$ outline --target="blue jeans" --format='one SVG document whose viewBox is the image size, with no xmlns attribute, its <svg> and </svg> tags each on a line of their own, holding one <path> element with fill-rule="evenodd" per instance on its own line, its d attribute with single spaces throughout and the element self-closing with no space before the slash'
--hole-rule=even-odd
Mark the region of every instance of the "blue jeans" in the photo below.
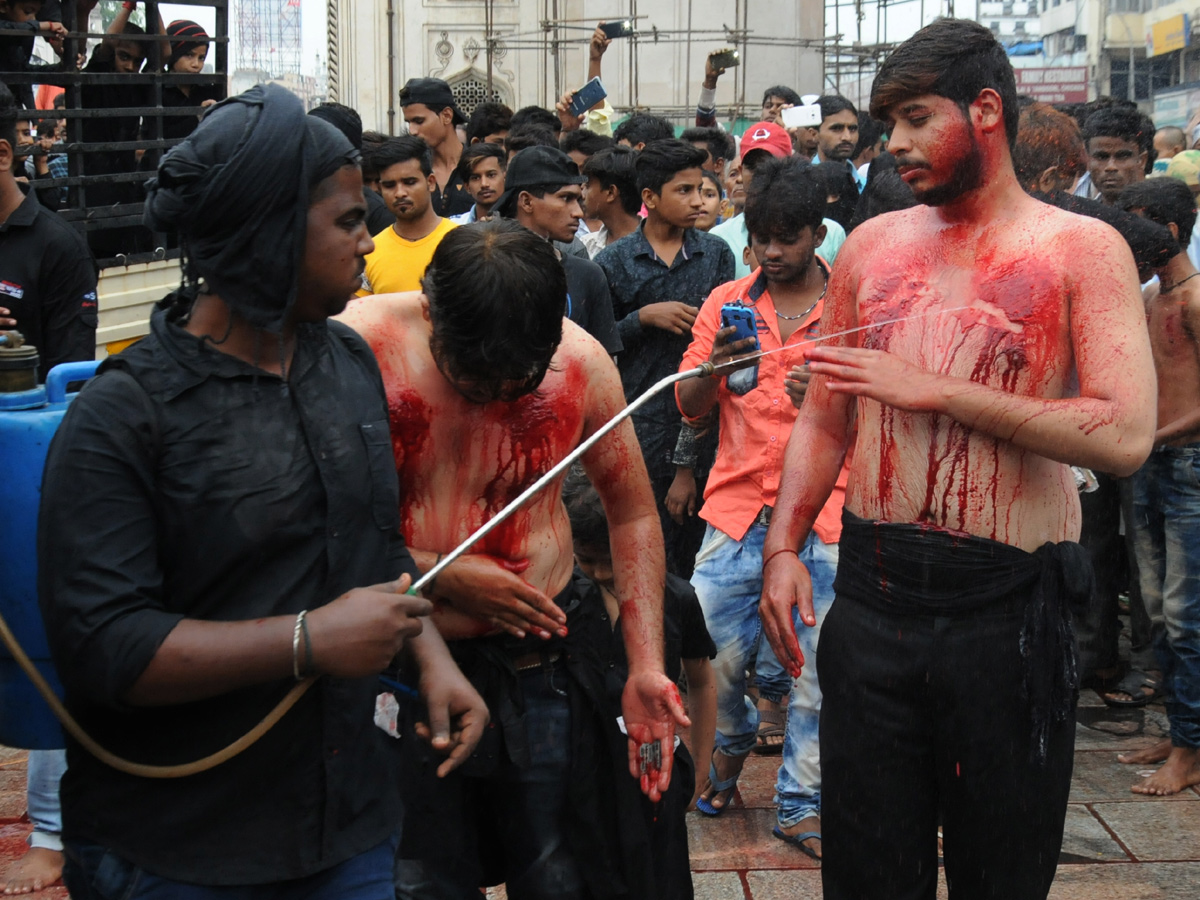
<svg viewBox="0 0 1200 900">
<path fill-rule="evenodd" d="M 65 750 L 55 750 L 32 750 L 29 754 L 27 768 L 27 806 L 34 829 L 28 838 L 28 845 L 62 852 L 62 814 L 59 793 L 60 780 L 67 767 Z"/>
<path fill-rule="evenodd" d="M 207 886 L 179 882 L 151 874 L 100 845 L 68 839 L 65 843 L 66 856 L 63 879 L 72 900 L 393 900 L 392 865 L 396 842 L 394 837 L 327 870 L 306 877 L 265 885 L 231 886 Z"/>
<path fill-rule="evenodd" d="M 1152 623 L 1156 626 L 1156 650 L 1163 669 L 1172 744 L 1181 747 L 1200 749 L 1200 443 L 1179 447 L 1163 447 L 1155 450 L 1133 478 L 1134 510 L 1132 526 L 1139 567 L 1142 595 Z"/>
<path fill-rule="evenodd" d="M 764 640 L 758 607 L 762 588 L 762 547 L 767 528 L 760 525 L 752 526 L 740 542 L 709 525 L 700 550 L 692 580 L 718 653 L 713 665 L 717 688 L 716 750 L 728 756 L 744 756 L 755 746 L 758 723 L 757 707 L 746 695 L 746 668 L 758 654 L 757 668 L 769 671 L 775 655 L 764 655 L 759 647 L 769 648 Z M 802 819 L 820 813 L 819 720 L 821 701 L 815 666 L 820 626 L 833 600 L 833 582 L 838 560 L 837 544 L 826 544 L 812 533 L 799 554 L 812 578 L 816 626 L 808 629 L 796 614 L 795 627 L 805 662 L 801 677 L 791 682 L 786 733 L 776 787 L 777 818 L 781 826 L 790 827 Z"/>
</svg>

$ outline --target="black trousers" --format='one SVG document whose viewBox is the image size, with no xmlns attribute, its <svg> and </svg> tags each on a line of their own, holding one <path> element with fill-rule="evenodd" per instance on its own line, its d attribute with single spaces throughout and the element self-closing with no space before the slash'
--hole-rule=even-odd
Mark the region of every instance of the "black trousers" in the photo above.
<svg viewBox="0 0 1200 900">
<path fill-rule="evenodd" d="M 1021 900 L 1046 897 L 1055 873 L 1061 845 L 1073 762 L 1074 716 L 1052 729 L 1045 763 L 1032 763 L 1029 707 L 1021 698 L 1022 672 L 1019 645 L 1023 604 L 1008 601 L 954 617 L 897 614 L 838 595 L 823 624 L 817 664 L 823 699 L 820 727 L 822 778 L 823 883 L 825 900 L 933 900 L 937 882 L 937 826 L 943 825 L 945 870 L 951 898 Z"/>
</svg>

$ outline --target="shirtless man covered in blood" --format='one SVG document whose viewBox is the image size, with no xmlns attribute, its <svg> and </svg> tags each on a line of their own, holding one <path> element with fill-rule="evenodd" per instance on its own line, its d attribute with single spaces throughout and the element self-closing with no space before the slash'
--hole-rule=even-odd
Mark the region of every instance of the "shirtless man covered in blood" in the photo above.
<svg viewBox="0 0 1200 900">
<path fill-rule="evenodd" d="M 544 490 L 438 577 L 428 593 L 435 602 L 434 622 L 489 705 L 497 747 L 482 747 L 468 773 L 430 786 L 426 837 L 420 850 L 401 847 L 396 869 L 397 897 L 462 897 L 481 884 L 505 880 L 511 897 L 598 897 L 589 867 L 603 862 L 608 832 L 602 821 L 578 822 L 590 801 L 607 814 L 630 780 L 576 769 L 574 757 L 583 746 L 595 768 L 596 748 L 615 735 L 620 769 L 640 778 L 642 791 L 656 802 L 669 783 L 675 726 L 688 724 L 677 690 L 664 673 L 661 600 L 666 572 L 662 537 L 646 470 L 631 424 L 625 421 L 581 458 L 601 497 L 608 520 L 629 675 L 621 704 L 629 741 L 620 738 L 613 716 L 588 704 L 603 688 L 603 672 L 589 669 L 588 631 L 604 612 L 583 605 L 575 588 L 571 529 L 561 498 L 561 481 Z M 424 293 L 376 296 L 352 305 L 343 318 L 367 339 L 379 361 L 390 406 L 392 447 L 405 498 L 401 526 L 419 566 L 428 570 L 624 407 L 618 372 L 601 344 L 565 318 L 566 282 L 550 243 L 509 220 L 461 226 L 442 239 L 424 279 Z M 639 745 L 658 742 L 662 767 L 640 771 Z M 498 870 L 486 865 L 489 854 L 503 863 Z"/>
<path fill-rule="evenodd" d="M 872 90 L 871 115 L 886 122 L 899 171 L 923 206 L 881 216 L 861 226 L 845 244 L 831 278 L 822 333 L 864 330 L 809 351 L 813 380 L 786 449 L 784 478 L 764 549 L 763 625 L 780 660 L 797 672 L 803 663 L 793 625 L 793 605 L 809 627 L 814 622 L 809 575 L 796 557 L 837 478 L 855 422 L 858 432 L 846 496 L 835 601 L 822 626 L 818 673 L 822 692 L 823 878 L 825 898 L 932 898 L 938 877 L 936 830 L 941 819 L 947 880 L 953 897 L 1045 898 L 1058 860 L 1071 775 L 1077 678 L 1068 601 L 1087 595 L 1091 571 L 1079 545 L 1079 501 L 1068 463 L 1130 475 L 1151 451 L 1154 379 L 1133 259 L 1115 230 L 1033 200 L 1019 186 L 1010 161 L 1018 115 L 1014 77 L 1003 49 L 986 28 L 966 20 L 941 19 L 904 42 L 881 67 Z"/>
<path fill-rule="evenodd" d="M 1130 521 L 1142 595 L 1149 616 L 1160 626 L 1153 629 L 1156 654 L 1162 667 L 1170 732 L 1169 738 L 1152 747 L 1117 756 L 1119 761 L 1140 766 L 1165 761 L 1160 769 L 1131 786 L 1134 793 L 1168 796 L 1200 783 L 1200 490 L 1196 489 L 1200 460 L 1200 278 L 1186 251 L 1182 249 L 1158 271 L 1159 279 L 1145 289 L 1145 310 L 1158 382 L 1157 427 L 1152 455 L 1132 479 L 1133 511 Z M 1181 249 L 1188 246 L 1197 216 L 1191 189 L 1175 178 L 1156 178 L 1126 187 L 1117 199 L 1117 205 L 1170 228 Z"/>
</svg>

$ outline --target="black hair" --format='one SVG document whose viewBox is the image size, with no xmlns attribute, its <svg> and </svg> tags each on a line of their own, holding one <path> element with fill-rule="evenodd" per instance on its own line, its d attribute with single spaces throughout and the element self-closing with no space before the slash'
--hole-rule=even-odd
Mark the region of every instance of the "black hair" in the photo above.
<svg viewBox="0 0 1200 900">
<path fill-rule="evenodd" d="M 647 113 L 634 113 L 619 125 L 614 132 L 613 137 L 615 142 L 627 141 L 631 147 L 635 147 L 639 144 L 648 145 L 652 142 L 673 139 L 675 135 L 674 126 L 667 120 L 661 117 Z"/>
<path fill-rule="evenodd" d="M 611 546 L 607 519 L 599 494 L 578 463 L 571 467 L 563 483 L 562 497 L 571 528 L 573 542 L 579 547 L 607 549 Z"/>
<path fill-rule="evenodd" d="M 363 131 L 361 147 L 362 159 L 362 169 L 364 181 L 370 181 L 378 178 L 378 169 L 374 163 L 373 156 L 390 138 L 386 135 L 377 131 Z"/>
<path fill-rule="evenodd" d="M 15 97 L 4 83 L 0 81 L 0 140 L 7 141 L 14 153 L 17 147 L 16 124 L 19 112 Z"/>
<path fill-rule="evenodd" d="M 430 348 L 440 371 L 455 385 L 467 384 L 473 389 L 470 398 L 484 403 L 493 400 L 512 401 L 535 390 L 541 384 L 562 339 L 562 321 L 566 311 L 567 286 L 564 272 L 552 244 L 512 220 L 496 219 L 454 228 L 440 241 L 421 283 L 428 300 L 431 326 Z"/>
<path fill-rule="evenodd" d="M 131 21 L 127 21 L 120 35 L 145 35 L 146 33 L 142 27 Z M 149 51 L 149 44 L 145 42 L 122 41 L 119 35 L 114 43 L 123 43 L 134 44 L 138 49 L 140 57 L 144 60 L 148 57 Z"/>
<path fill-rule="evenodd" d="M 1088 117 L 1083 128 L 1082 135 L 1085 144 L 1093 138 L 1101 137 L 1120 139 L 1137 145 L 1141 151 L 1152 151 L 1154 131 L 1153 123 L 1148 130 L 1145 125 L 1149 120 L 1135 108 L 1113 106 L 1096 111 Z"/>
<path fill-rule="evenodd" d="M 857 120 L 858 110 L 851 101 L 840 95 L 821 95 L 816 102 L 821 110 L 822 120 L 845 111 L 853 113 Z"/>
<path fill-rule="evenodd" d="M 494 143 L 477 143 L 464 148 L 456 170 L 460 178 L 465 182 L 469 182 L 475 163 L 486 158 L 495 158 L 498 162 L 501 172 L 506 170 L 508 158 L 505 149 L 502 145 Z"/>
<path fill-rule="evenodd" d="M 811 165 L 812 175 L 827 197 L 840 197 L 851 188 L 847 178 L 847 170 L 844 163 L 828 162 Z M 755 177 L 759 171 L 755 169 Z"/>
<path fill-rule="evenodd" d="M 622 209 L 629 215 L 636 215 L 640 210 L 642 203 L 636 167 L 638 152 L 629 147 L 617 145 L 595 153 L 586 161 L 582 169 L 582 174 L 590 178 L 595 178 L 603 188 L 617 187 Z"/>
<path fill-rule="evenodd" d="M 420 164 L 421 171 L 427 177 L 432 174 L 432 151 L 423 139 L 414 135 L 402 135 L 397 137 L 390 137 L 377 149 L 371 155 L 371 163 L 377 173 L 381 173 L 393 165 L 411 160 L 417 160 Z"/>
<path fill-rule="evenodd" d="M 909 185 L 900 178 L 895 158 L 891 153 L 883 152 L 872 161 L 868 169 L 867 182 L 855 208 L 854 214 L 846 230 L 848 234 L 863 223 L 879 215 L 913 207 L 919 205 Z"/>
<path fill-rule="evenodd" d="M 513 112 L 509 107 L 501 103 L 489 101 L 478 104 L 473 111 L 465 128 L 467 145 L 471 145 L 477 138 L 481 141 L 488 136 L 503 132 L 508 132 L 512 126 Z"/>
<path fill-rule="evenodd" d="M 649 188 L 654 194 L 660 194 L 664 185 L 675 177 L 678 173 L 691 168 L 702 168 L 708 154 L 693 145 L 678 139 L 656 141 L 647 145 L 640 153 L 636 161 L 637 184 L 639 192 Z"/>
<path fill-rule="evenodd" d="M 1158 177 L 1128 185 L 1120 193 L 1115 204 L 1118 208 L 1128 211 L 1141 210 L 1146 218 L 1165 227 L 1173 222 L 1179 230 L 1178 241 L 1181 248 L 1186 248 L 1190 242 L 1197 216 L 1196 202 L 1190 187 L 1181 180 L 1171 177 Z"/>
<path fill-rule="evenodd" d="M 799 105 L 803 102 L 801 96 L 793 89 L 789 87 L 781 85 L 777 85 L 768 88 L 764 91 L 761 105 L 765 107 L 770 97 L 776 97 L 788 104 L 795 105 Z"/>
<path fill-rule="evenodd" d="M 725 192 L 721 180 L 713 171 L 704 168 L 701 173 L 703 178 L 711 181 L 717 189 L 720 198 L 724 200 Z"/>
<path fill-rule="evenodd" d="M 562 129 L 562 122 L 554 112 L 536 105 L 531 105 L 520 109 L 511 116 L 511 130 L 516 130 L 526 125 L 536 125 L 548 127 L 557 136 Z"/>
<path fill-rule="evenodd" d="M 722 159 L 728 162 L 736 158 L 736 145 L 733 137 L 719 127 L 694 127 L 685 130 L 680 137 L 686 142 L 705 145 L 712 160 Z"/>
<path fill-rule="evenodd" d="M 745 223 L 749 235 L 761 237 L 798 235 L 806 226 L 816 231 L 821 225 L 826 207 L 825 185 L 817 176 L 811 163 L 797 156 L 769 160 L 758 167 L 747 193 L 744 211 Z"/>
<path fill-rule="evenodd" d="M 902 101 L 926 94 L 941 96 L 954 101 L 966 115 L 970 106 L 984 89 L 993 89 L 1001 98 L 1003 119 L 1010 152 L 1015 146 L 1018 128 L 1019 108 L 1014 73 L 1005 49 L 988 28 L 974 21 L 963 19 L 939 18 L 902 43 L 879 68 L 871 90 L 870 113 L 874 118 L 886 121 L 891 108 Z"/>
<path fill-rule="evenodd" d="M 613 146 L 615 141 L 610 137 L 601 135 L 585 129 L 577 129 L 560 135 L 559 148 L 565 153 L 576 151 L 584 154 L 589 157 L 595 153 Z"/>
<path fill-rule="evenodd" d="M 558 140 L 554 131 L 543 125 L 530 123 L 520 126 L 514 126 L 509 132 L 505 140 L 505 151 L 510 155 L 530 147 L 543 146 L 558 148 Z"/>
<path fill-rule="evenodd" d="M 44 117 L 38 122 L 37 129 L 37 133 L 39 137 L 46 136 L 52 136 L 59 125 L 60 119 L 52 117 Z"/>
<path fill-rule="evenodd" d="M 853 159 L 872 147 L 881 139 L 886 130 L 884 123 L 874 119 L 864 110 L 859 110 L 858 115 L 858 142 L 851 157 Z"/>
</svg>

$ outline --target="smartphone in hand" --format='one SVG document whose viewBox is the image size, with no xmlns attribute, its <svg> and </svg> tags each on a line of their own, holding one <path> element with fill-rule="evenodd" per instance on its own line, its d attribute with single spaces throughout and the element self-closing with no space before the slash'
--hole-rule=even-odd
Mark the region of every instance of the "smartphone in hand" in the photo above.
<svg viewBox="0 0 1200 900">
<path fill-rule="evenodd" d="M 600 28 L 609 39 L 631 36 L 635 32 L 633 20 L 622 20 L 614 22 L 606 22 L 599 25 Z"/>
<path fill-rule="evenodd" d="M 739 351 L 743 353 L 756 352 L 760 349 L 754 310 L 748 307 L 736 304 L 728 304 L 723 306 L 721 311 L 722 327 L 726 328 L 733 326 L 737 328 L 736 333 L 727 340 L 731 344 L 746 339 L 754 339 L 754 347 Z"/>
<path fill-rule="evenodd" d="M 708 59 L 710 64 L 713 69 L 728 69 L 740 65 L 740 54 L 738 50 L 729 48 L 717 51 L 709 55 Z"/>
<path fill-rule="evenodd" d="M 570 113 L 575 116 L 580 116 L 605 99 L 607 95 L 606 91 L 598 75 L 575 92 L 568 108 Z"/>
</svg>

